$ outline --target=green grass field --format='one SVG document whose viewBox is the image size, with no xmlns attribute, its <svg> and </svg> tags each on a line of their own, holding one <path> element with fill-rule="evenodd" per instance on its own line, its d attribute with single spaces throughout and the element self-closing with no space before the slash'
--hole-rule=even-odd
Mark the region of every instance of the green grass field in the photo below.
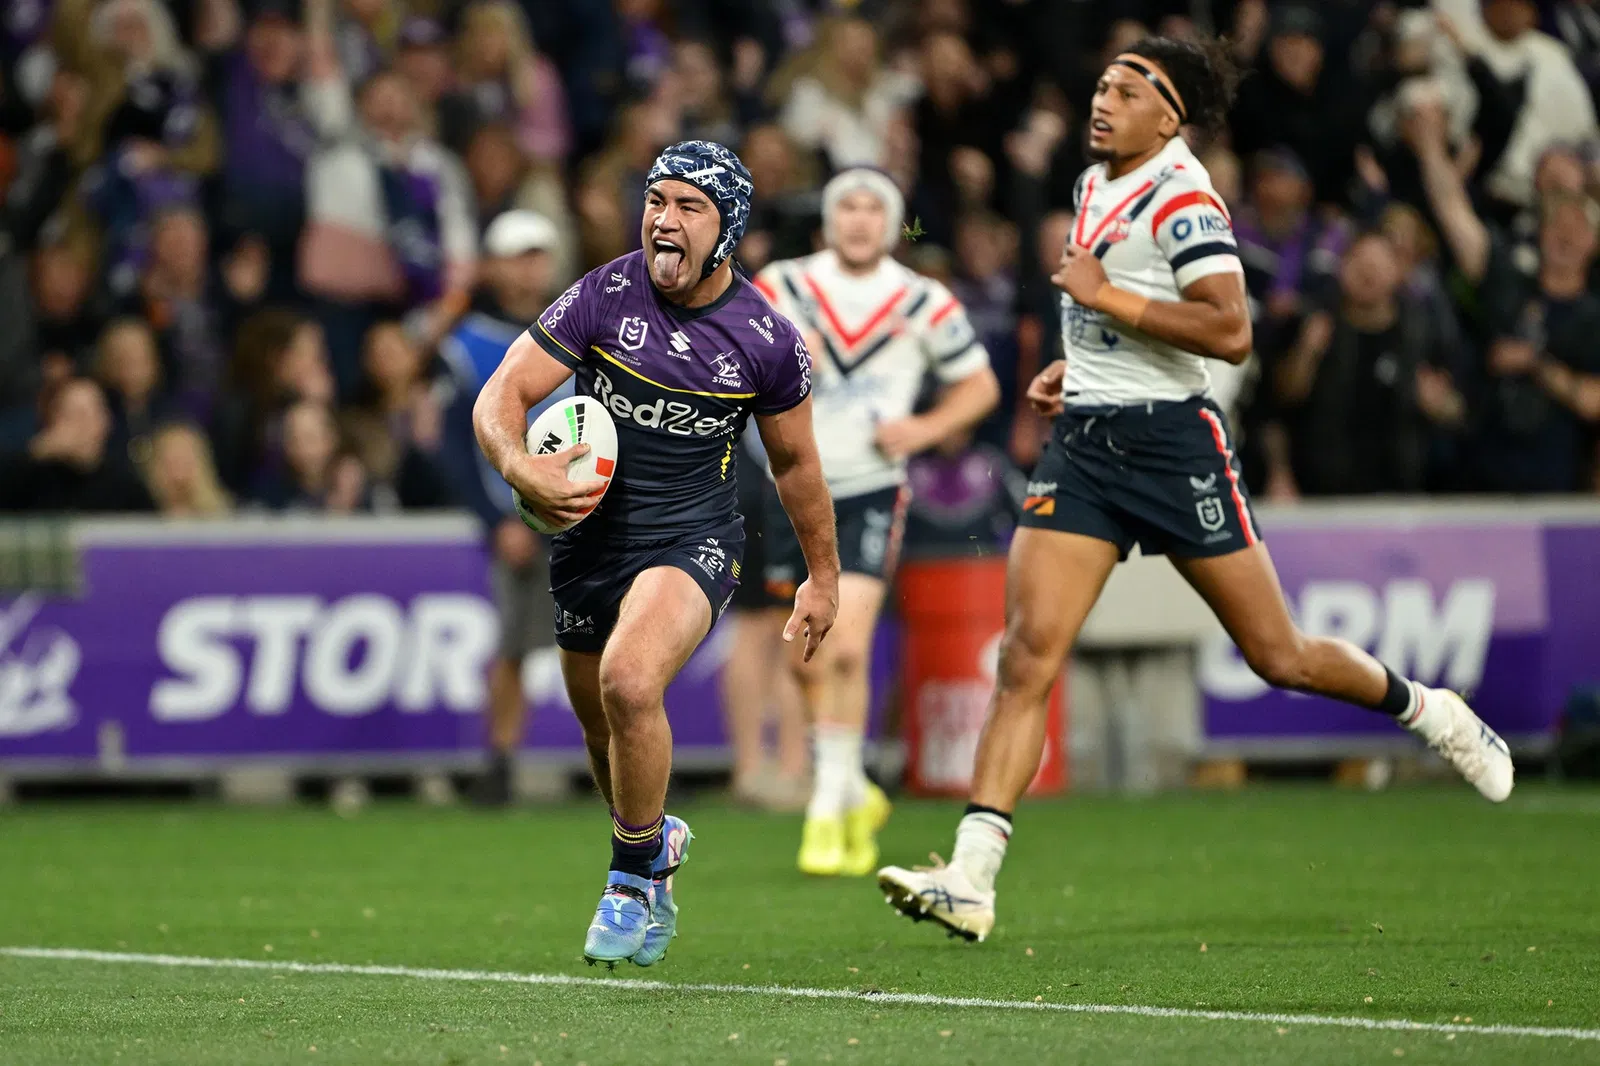
<svg viewBox="0 0 1600 1066">
<path fill-rule="evenodd" d="M 1225 1063 L 1600 1063 L 1600 793 L 1526 788 L 1500 809 L 1457 787 L 1370 794 L 1292 788 L 1137 800 L 1084 799 L 1025 807 L 1001 883 L 1001 925 L 989 943 L 971 946 L 895 917 L 867 881 L 807 882 L 791 868 L 799 820 L 739 812 L 711 802 L 677 807 L 698 835 L 680 885 L 682 935 L 660 967 L 619 969 L 612 983 L 580 962 L 581 941 L 606 868 L 608 820 L 598 803 L 498 814 L 381 804 L 348 821 L 318 809 L 232 810 L 202 805 L 26 806 L 0 814 L 0 945 L 259 961 L 250 969 L 0 954 L 0 1063 L 656 1063 Z M 902 803 L 885 837 L 885 860 L 909 862 L 949 845 L 956 806 Z M 295 962 L 479 972 L 414 974 L 292 971 Z M 1057 1004 L 1174 1008 L 1189 1015 L 1066 1012 Z M 1463 1031 L 1360 1029 L 1360 1019 L 1460 1025 Z M 1201 1018 L 1199 1011 L 1344 1019 L 1336 1026 L 1265 1017 Z M 756 986 L 843 991 L 838 999 L 774 993 Z M 1582 1031 L 1515 1035 L 1478 1030 L 1495 1025 Z M 513 982 L 511 974 L 554 976 L 552 983 Z M 960 1006 L 941 997 L 1006 1001 Z"/>
</svg>

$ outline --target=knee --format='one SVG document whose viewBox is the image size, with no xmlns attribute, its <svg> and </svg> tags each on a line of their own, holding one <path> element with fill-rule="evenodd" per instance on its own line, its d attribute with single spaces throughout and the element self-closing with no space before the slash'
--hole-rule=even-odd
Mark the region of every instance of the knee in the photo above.
<svg viewBox="0 0 1600 1066">
<path fill-rule="evenodd" d="M 1007 628 L 1000 646 L 996 674 L 997 685 L 1002 690 L 1009 693 L 1036 695 L 1049 692 L 1060 670 L 1061 655 L 1056 654 L 1052 644 L 1041 635 L 1020 627 Z"/>
<path fill-rule="evenodd" d="M 830 651 L 828 666 L 831 673 L 844 680 L 849 680 L 864 676 L 867 666 L 867 649 L 850 644 L 842 644 Z"/>
<path fill-rule="evenodd" d="M 1263 680 L 1276 689 L 1302 690 L 1307 687 L 1306 640 L 1295 630 L 1283 636 L 1251 642 L 1241 649 L 1247 664 Z"/>
<path fill-rule="evenodd" d="M 660 708 L 663 696 L 663 687 L 646 671 L 634 664 L 622 662 L 602 662 L 599 679 L 602 704 L 608 726 L 612 729 Z"/>
</svg>

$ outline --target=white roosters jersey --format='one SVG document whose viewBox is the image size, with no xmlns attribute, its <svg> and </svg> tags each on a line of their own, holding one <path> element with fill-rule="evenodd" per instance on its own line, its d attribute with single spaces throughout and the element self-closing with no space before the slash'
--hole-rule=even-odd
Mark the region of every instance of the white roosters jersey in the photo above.
<svg viewBox="0 0 1600 1066">
<path fill-rule="evenodd" d="M 1229 215 L 1204 168 L 1181 138 L 1173 138 L 1161 152 L 1136 170 L 1109 181 L 1104 163 L 1091 167 L 1080 177 L 1075 196 L 1077 215 L 1071 240 L 1100 257 L 1110 284 L 1156 301 L 1179 302 L 1183 288 L 1204 277 L 1221 273 L 1243 273 Z M 1210 378 L 1205 358 L 1148 335 L 1106 314 L 1081 307 L 1063 292 L 1061 299 L 1066 372 L 1063 384 L 1064 401 L 1071 405 L 1127 405 L 1181 399 L 1210 392 Z"/>
<path fill-rule="evenodd" d="M 831 249 L 805 257 L 775 262 L 760 272 L 754 283 L 776 310 L 792 321 L 806 336 L 813 353 L 813 418 L 824 474 L 835 497 L 853 496 L 904 483 L 906 463 L 885 457 L 874 444 L 877 424 L 910 416 L 926 373 L 932 372 L 941 383 L 953 383 L 989 367 L 989 360 L 961 304 L 944 285 L 915 273 L 886 255 L 869 275 L 845 274 Z"/>
</svg>

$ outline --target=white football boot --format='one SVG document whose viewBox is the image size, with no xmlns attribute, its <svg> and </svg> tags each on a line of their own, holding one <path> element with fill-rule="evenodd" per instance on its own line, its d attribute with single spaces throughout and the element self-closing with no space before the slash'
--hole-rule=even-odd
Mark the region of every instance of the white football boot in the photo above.
<svg viewBox="0 0 1600 1066">
<path fill-rule="evenodd" d="M 960 936 L 970 941 L 983 941 L 993 929 L 995 922 L 995 891 L 982 892 L 973 887 L 960 867 L 946 865 L 934 855 L 935 867 L 910 869 L 894 866 L 883 867 L 878 873 L 878 884 L 887 902 L 901 913 L 915 921 L 934 920 L 947 929 L 951 936 Z"/>
<path fill-rule="evenodd" d="M 1448 762 L 1485 797 L 1494 802 L 1503 802 L 1512 793 L 1514 772 L 1508 746 L 1455 692 L 1416 685 L 1418 705 L 1410 721 L 1403 723 L 1405 727 L 1422 738 L 1430 747 Z"/>
</svg>

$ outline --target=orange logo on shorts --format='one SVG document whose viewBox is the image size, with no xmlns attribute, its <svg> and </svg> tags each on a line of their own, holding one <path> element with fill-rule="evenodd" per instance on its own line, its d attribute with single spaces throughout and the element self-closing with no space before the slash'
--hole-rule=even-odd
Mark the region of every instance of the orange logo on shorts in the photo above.
<svg viewBox="0 0 1600 1066">
<path fill-rule="evenodd" d="M 1053 516 L 1056 508 L 1056 498 L 1052 496 L 1031 496 L 1026 498 L 1023 505 L 1026 512 L 1044 517 Z"/>
</svg>

